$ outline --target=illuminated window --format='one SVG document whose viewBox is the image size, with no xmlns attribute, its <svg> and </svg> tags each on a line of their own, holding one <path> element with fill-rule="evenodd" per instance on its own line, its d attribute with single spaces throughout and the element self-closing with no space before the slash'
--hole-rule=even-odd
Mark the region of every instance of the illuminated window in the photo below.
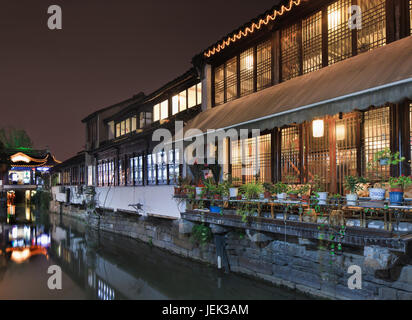
<svg viewBox="0 0 412 320">
<path fill-rule="evenodd" d="M 296 126 L 281 129 L 281 153 L 280 157 L 281 165 L 281 179 L 283 182 L 294 183 L 300 183 L 300 159 L 299 157 L 300 151 L 299 128 Z"/>
<path fill-rule="evenodd" d="M 121 135 L 120 124 L 121 123 L 117 123 L 116 126 L 116 137 L 119 137 Z"/>
<path fill-rule="evenodd" d="M 134 184 L 137 185 L 142 185 L 143 183 L 143 156 L 138 156 L 131 159 L 133 163 L 133 169 L 134 173 L 133 176 Z"/>
<path fill-rule="evenodd" d="M 107 175 L 108 175 L 107 167 L 107 163 L 105 160 L 103 163 L 103 184 L 105 187 L 108 183 L 108 179 Z"/>
<path fill-rule="evenodd" d="M 140 112 L 139 124 L 139 128 L 142 129 L 151 124 L 152 120 L 152 113 L 150 112 Z"/>
<path fill-rule="evenodd" d="M 168 100 L 163 101 L 160 105 L 160 119 L 162 120 L 167 118 L 168 116 Z"/>
<path fill-rule="evenodd" d="M 382 107 L 384 108 L 373 109 L 365 112 L 363 116 L 363 142 L 362 140 L 363 149 L 362 174 L 376 180 L 381 180 L 389 177 L 390 173 L 389 168 L 391 166 L 382 166 L 373 162 L 374 156 L 377 152 L 390 147 L 390 107 Z"/>
<path fill-rule="evenodd" d="M 281 31 L 281 64 L 282 80 L 285 81 L 295 77 L 301 74 L 300 65 L 300 46 L 298 36 L 299 24 L 295 24 L 286 28 Z"/>
<path fill-rule="evenodd" d="M 329 190 L 331 185 L 330 158 L 330 148 L 329 143 L 330 139 L 329 134 L 329 122 L 323 119 L 324 127 L 324 134 L 318 137 L 314 137 L 313 132 L 313 121 L 308 124 L 307 129 L 307 137 L 308 143 L 306 147 L 307 149 L 307 157 L 308 179 L 313 180 L 317 178 L 325 189 L 325 190 Z"/>
<path fill-rule="evenodd" d="M 176 95 L 172 97 L 172 115 L 174 115 L 178 113 L 179 111 L 179 99 L 178 95 Z"/>
<path fill-rule="evenodd" d="M 167 169 L 166 156 L 164 152 L 164 151 L 160 152 L 159 152 L 155 155 L 154 156 L 156 157 L 157 173 L 157 180 L 158 184 L 166 184 L 167 182 Z"/>
<path fill-rule="evenodd" d="M 134 115 L 131 119 L 131 128 L 132 132 L 135 131 L 136 131 L 137 127 L 137 117 L 135 116 Z"/>
<path fill-rule="evenodd" d="M 317 12 L 302 21 L 302 38 L 303 60 L 303 74 L 310 72 L 320 69 L 322 66 L 322 16 L 321 12 Z"/>
<path fill-rule="evenodd" d="M 103 184 L 103 166 L 101 160 L 98 164 L 97 168 L 98 174 L 97 172 L 98 180 L 98 186 L 102 186 Z"/>
<path fill-rule="evenodd" d="M 175 184 L 177 183 L 177 179 L 180 174 L 179 157 L 179 151 L 180 150 L 177 149 L 173 150 L 169 150 L 168 161 L 169 179 L 169 183 L 171 184 Z"/>
<path fill-rule="evenodd" d="M 230 101 L 236 99 L 237 97 L 237 57 L 233 57 L 233 58 L 227 61 L 226 64 L 226 101 Z"/>
<path fill-rule="evenodd" d="M 384 45 L 386 44 L 386 27 L 385 0 L 361 0 L 360 4 L 362 15 L 362 28 L 358 31 L 357 35 L 358 49 L 358 53 L 365 52 Z"/>
<path fill-rule="evenodd" d="M 153 108 L 153 121 L 155 121 L 155 122 L 160 120 L 160 104 L 156 104 Z"/>
<path fill-rule="evenodd" d="M 130 119 L 126 119 L 125 122 L 125 134 L 131 133 L 130 132 L 130 128 L 131 130 L 130 125 Z"/>
<path fill-rule="evenodd" d="M 197 89 L 197 105 L 200 105 L 202 102 L 202 83 L 200 83 L 202 82 L 198 83 L 196 87 Z"/>
<path fill-rule="evenodd" d="M 328 6 L 328 64 L 331 65 L 339 61 L 343 60 L 352 56 L 352 30 L 348 26 L 348 19 L 350 14 L 349 9 L 351 5 L 351 0 L 339 0 Z"/>
<path fill-rule="evenodd" d="M 411 154 L 410 159 L 412 159 L 412 103 L 410 103 L 410 119 L 409 117 L 410 125 L 410 150 Z M 409 162 L 409 166 L 411 166 L 411 162 Z M 412 7 L 412 0 L 411 1 L 411 9 Z M 412 171 L 412 166 L 411 168 L 411 173 Z"/>
<path fill-rule="evenodd" d="M 262 43 L 257 46 L 257 89 L 258 91 L 267 87 L 271 85 L 272 77 L 272 50 L 271 41 L 267 41 Z"/>
<path fill-rule="evenodd" d="M 126 132 L 126 125 L 124 120 L 122 121 L 121 122 L 121 135 L 124 135 Z"/>
<path fill-rule="evenodd" d="M 188 107 L 190 108 L 195 106 L 196 104 L 196 84 L 188 89 Z"/>
<path fill-rule="evenodd" d="M 215 105 L 219 105 L 223 103 L 224 103 L 224 65 L 218 66 L 220 67 L 215 68 L 214 75 L 215 79 L 214 80 L 214 91 Z"/>
<path fill-rule="evenodd" d="M 253 92 L 254 88 L 253 89 L 254 63 L 253 52 L 253 48 L 250 48 L 240 54 L 240 95 L 243 96 Z"/>
<path fill-rule="evenodd" d="M 412 36 L 412 0 L 410 0 L 409 3 L 409 7 L 410 7 L 409 11 L 410 15 L 410 32 Z"/>
<path fill-rule="evenodd" d="M 272 178 L 271 169 L 271 135 L 267 134 L 254 138 L 245 139 L 236 141 L 232 141 L 231 146 L 232 177 L 238 178 L 245 183 L 255 181 L 255 179 L 262 182 L 270 182 Z"/>
<path fill-rule="evenodd" d="M 152 154 L 149 154 L 147 157 L 147 183 L 150 184 L 156 184 L 156 155 Z"/>
<path fill-rule="evenodd" d="M 354 112 L 346 115 L 341 119 L 336 119 L 335 124 L 336 153 L 336 164 L 338 192 L 340 194 L 344 194 L 348 191 L 343 189 L 344 181 L 345 176 L 358 176 L 357 163 L 358 152 L 357 145 L 357 128 L 359 120 L 359 114 Z"/>
</svg>

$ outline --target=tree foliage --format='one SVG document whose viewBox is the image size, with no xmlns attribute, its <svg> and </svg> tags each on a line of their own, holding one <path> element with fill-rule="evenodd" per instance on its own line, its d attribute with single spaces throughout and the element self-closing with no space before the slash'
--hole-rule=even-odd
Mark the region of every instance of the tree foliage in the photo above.
<svg viewBox="0 0 412 320">
<path fill-rule="evenodd" d="M 8 128 L 4 128 L 0 129 L 0 143 L 6 148 L 12 149 L 25 148 L 32 148 L 33 143 L 32 142 L 32 141 L 24 129 L 18 129 L 11 127 Z M 0 148 L 1 150 L 1 146 L 0 144 Z"/>
</svg>

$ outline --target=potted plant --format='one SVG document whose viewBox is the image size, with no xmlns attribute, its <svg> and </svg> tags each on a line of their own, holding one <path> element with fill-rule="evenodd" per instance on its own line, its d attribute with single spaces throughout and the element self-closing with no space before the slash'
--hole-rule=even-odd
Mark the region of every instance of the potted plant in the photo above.
<svg viewBox="0 0 412 320">
<path fill-rule="evenodd" d="M 412 184 L 412 180 L 411 177 L 402 175 L 399 177 L 390 177 L 388 182 L 389 182 L 390 187 L 389 198 L 391 204 L 394 205 L 401 205 L 403 201 L 404 190 L 411 184 Z"/>
<path fill-rule="evenodd" d="M 321 182 L 321 178 L 317 175 L 314 175 L 312 179 L 309 183 L 312 191 L 318 200 L 319 202 L 319 204 L 326 204 L 326 201 L 328 196 L 328 192 L 322 191 L 324 190 Z"/>
<path fill-rule="evenodd" d="M 334 204 L 339 204 L 339 200 L 341 199 L 341 195 L 338 193 L 334 194 L 333 194 L 330 199 L 331 199 Z"/>
<path fill-rule="evenodd" d="M 298 188 L 290 188 L 287 192 L 288 195 L 291 200 L 293 200 L 297 199 L 300 191 Z"/>
<path fill-rule="evenodd" d="M 301 186 L 299 190 L 299 194 L 301 195 L 301 199 L 302 201 L 307 203 L 309 201 L 310 197 L 310 192 L 311 186 L 309 184 L 305 184 Z"/>
<path fill-rule="evenodd" d="M 193 176 L 195 185 L 196 185 L 196 195 L 199 196 L 201 195 L 203 187 L 204 188 L 205 187 L 203 182 L 204 178 L 204 166 L 201 165 L 197 163 L 197 161 L 195 161 L 195 162 L 193 165 L 189 165 L 189 168 Z"/>
<path fill-rule="evenodd" d="M 249 200 L 254 199 L 258 199 L 260 195 L 260 194 L 264 192 L 264 189 L 261 183 L 257 182 L 251 182 L 243 185 L 239 188 L 241 193 L 245 196 L 245 198 Z"/>
<path fill-rule="evenodd" d="M 238 197 L 238 187 L 234 186 L 241 180 L 237 177 L 232 177 L 232 175 L 231 174 L 227 174 L 225 179 L 224 184 L 226 188 L 226 193 L 228 197 L 233 199 Z"/>
<path fill-rule="evenodd" d="M 272 197 L 273 189 L 273 185 L 270 183 L 265 182 L 264 184 L 263 182 L 264 194 L 264 198 L 269 199 Z"/>
<path fill-rule="evenodd" d="M 285 183 L 279 181 L 275 184 L 274 184 L 273 188 L 273 192 L 278 195 L 277 196 L 278 200 L 285 200 L 287 196 L 287 191 L 289 190 L 289 186 L 287 184 L 283 184 Z"/>
<path fill-rule="evenodd" d="M 358 196 L 357 192 L 361 190 L 362 190 L 362 188 L 361 184 L 365 183 L 366 181 L 363 177 L 351 176 L 345 176 L 344 188 L 348 190 L 350 193 L 346 195 L 346 200 L 347 198 L 348 203 L 354 203 L 358 200 Z"/>
<path fill-rule="evenodd" d="M 375 186 L 371 188 L 368 189 L 369 193 L 369 196 L 372 201 L 381 201 L 385 199 L 386 189 L 382 187 L 382 182 L 378 182 L 380 183 L 375 184 Z"/>
<path fill-rule="evenodd" d="M 379 151 L 374 154 L 374 161 L 380 163 L 380 165 L 386 165 L 390 164 L 391 165 L 395 165 L 405 160 L 405 157 L 400 157 L 400 153 L 398 152 L 392 153 L 390 149 L 391 148 L 384 148 L 383 150 Z"/>
<path fill-rule="evenodd" d="M 222 209 L 218 204 L 220 204 L 220 201 L 215 201 L 217 200 L 221 200 L 224 191 L 223 189 L 223 185 L 215 184 L 214 180 L 213 178 L 209 178 L 204 181 L 205 186 L 203 190 L 202 191 L 203 196 L 204 196 L 210 199 L 210 212 L 213 213 L 221 213 Z"/>
</svg>

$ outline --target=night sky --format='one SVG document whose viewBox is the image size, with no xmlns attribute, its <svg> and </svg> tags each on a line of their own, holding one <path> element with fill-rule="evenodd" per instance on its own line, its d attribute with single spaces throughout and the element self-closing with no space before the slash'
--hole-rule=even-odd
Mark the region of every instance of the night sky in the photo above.
<svg viewBox="0 0 412 320">
<path fill-rule="evenodd" d="M 48 148 L 61 160 L 65 160 L 84 148 L 84 125 L 80 122 L 85 116 L 99 109 L 128 98 L 141 91 L 148 94 L 191 68 L 191 58 L 229 32 L 272 7 L 277 0 L 246 1 L 242 0 L 214 0 L 204 1 L 190 0 L 148 1 L 126 0 L 75 0 L 65 1 L 47 0 L 0 0 L 0 127 L 10 126 L 26 130 L 37 148 Z M 48 15 L 47 10 L 50 5 L 60 5 L 63 13 L 63 30 L 49 30 L 47 26 Z"/>
</svg>

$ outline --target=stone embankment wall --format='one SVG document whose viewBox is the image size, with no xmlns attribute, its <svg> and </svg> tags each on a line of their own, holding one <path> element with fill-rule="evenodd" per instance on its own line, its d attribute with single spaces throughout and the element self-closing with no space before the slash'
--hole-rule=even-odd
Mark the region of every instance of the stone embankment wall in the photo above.
<svg viewBox="0 0 412 320">
<path fill-rule="evenodd" d="M 412 299 L 412 267 L 408 256 L 391 252 L 387 249 L 376 246 L 360 248 L 343 248 L 342 254 L 334 255 L 327 249 L 321 247 L 319 242 L 293 237 L 285 239 L 283 235 L 257 233 L 246 230 L 246 232 L 212 225 L 211 229 L 214 234 L 225 234 L 226 250 L 231 272 L 237 272 L 268 281 L 274 284 L 288 287 L 314 296 L 333 299 Z M 194 223 L 182 220 L 173 220 L 122 213 L 106 212 L 102 215 L 88 215 L 83 211 L 72 206 L 64 206 L 52 201 L 51 211 L 65 214 L 83 221 L 94 228 L 116 233 L 146 242 L 178 255 L 217 266 L 216 247 L 213 242 L 202 246 L 194 242 L 190 235 Z M 348 272 L 349 266 L 360 266 L 362 272 L 361 289 L 349 290 L 348 279 L 353 275 Z"/>
</svg>

